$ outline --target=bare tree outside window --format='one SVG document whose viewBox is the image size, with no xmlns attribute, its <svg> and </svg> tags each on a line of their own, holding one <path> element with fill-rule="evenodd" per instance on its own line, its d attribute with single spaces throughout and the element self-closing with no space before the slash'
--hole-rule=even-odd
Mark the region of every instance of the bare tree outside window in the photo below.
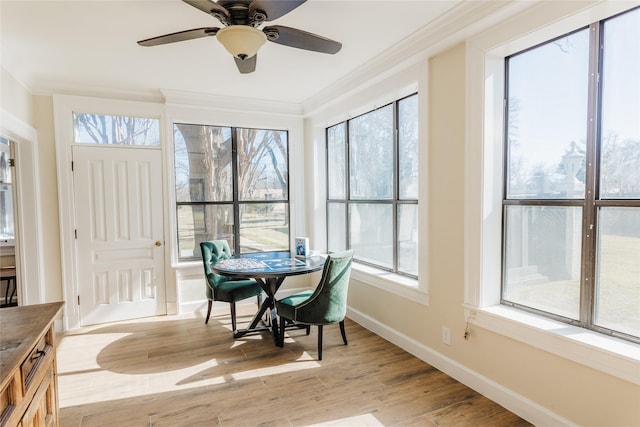
<svg viewBox="0 0 640 427">
<path fill-rule="evenodd" d="M 237 128 L 175 123 L 174 128 L 174 141 L 176 184 L 176 198 L 178 214 L 178 238 L 181 260 L 200 257 L 199 243 L 206 240 L 226 239 L 235 251 L 250 252 L 269 250 L 288 250 L 289 245 L 288 164 L 287 131 Z"/>
<path fill-rule="evenodd" d="M 134 117 L 81 113 L 73 113 L 74 133 L 74 142 L 79 143 L 110 144 L 129 145 L 160 146 L 159 129 L 159 120 L 155 119 Z"/>
</svg>

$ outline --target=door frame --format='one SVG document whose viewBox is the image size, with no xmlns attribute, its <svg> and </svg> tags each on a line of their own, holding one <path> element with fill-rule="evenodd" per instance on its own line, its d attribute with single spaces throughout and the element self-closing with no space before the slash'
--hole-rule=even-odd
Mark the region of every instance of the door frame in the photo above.
<svg viewBox="0 0 640 427">
<path fill-rule="evenodd" d="M 72 115 L 74 111 L 86 113 L 154 118 L 160 120 L 160 141 L 162 176 L 163 218 L 163 229 L 166 243 L 170 242 L 167 226 L 167 205 L 166 201 L 167 175 L 166 171 L 167 155 L 163 123 L 163 104 L 147 102 L 96 98 L 67 95 L 53 95 L 56 144 L 56 160 L 58 183 L 58 199 L 60 224 L 61 268 L 65 306 L 63 321 L 64 331 L 80 328 L 80 312 L 78 302 L 79 289 L 78 282 L 75 232 L 76 226 L 72 163 L 73 129 Z M 169 307 L 170 301 L 175 301 L 175 292 L 170 292 L 169 281 L 169 262 L 170 245 L 166 245 L 164 253 L 164 268 L 166 304 L 166 312 L 170 313 Z"/>
<path fill-rule="evenodd" d="M 16 266 L 19 285 L 17 293 L 19 305 L 27 305 L 45 303 L 45 290 L 43 249 L 42 226 L 43 228 L 39 179 L 38 145 L 37 132 L 34 128 L 9 112 L 1 109 L 0 134 L 13 142 L 15 157 L 19 162 L 15 170 L 14 198 L 15 250 Z M 27 228 L 25 224 L 32 224 Z"/>
</svg>

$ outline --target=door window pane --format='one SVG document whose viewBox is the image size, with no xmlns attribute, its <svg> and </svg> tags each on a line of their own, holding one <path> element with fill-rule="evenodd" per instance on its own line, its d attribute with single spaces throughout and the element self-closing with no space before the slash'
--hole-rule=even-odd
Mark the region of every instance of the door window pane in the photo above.
<svg viewBox="0 0 640 427">
<path fill-rule="evenodd" d="M 252 252 L 282 250 L 289 250 L 289 244 L 288 203 L 252 203 L 250 204 L 242 204 L 240 207 L 240 240 L 241 252 Z"/>
<path fill-rule="evenodd" d="M 398 270 L 418 276 L 418 204 L 400 204 L 398 207 L 398 261 Z"/>
<path fill-rule="evenodd" d="M 327 165 L 328 187 L 328 199 L 346 199 L 346 182 L 345 177 L 346 165 L 345 161 L 346 151 L 345 130 L 346 126 L 344 122 L 327 129 Z"/>
<path fill-rule="evenodd" d="M 339 252 L 347 249 L 346 242 L 346 204 L 342 203 L 328 203 L 327 224 L 331 225 L 328 229 L 328 248 L 329 252 Z"/>
<path fill-rule="evenodd" d="M 123 116 L 79 113 L 73 112 L 74 134 L 74 143 L 103 144 L 117 144 L 151 146 L 160 146 L 159 129 L 159 119 L 142 118 Z"/>
<path fill-rule="evenodd" d="M 398 102 L 398 122 L 399 134 L 398 138 L 399 174 L 399 199 L 418 199 L 418 156 L 419 152 L 418 137 L 418 96 L 414 95 Z"/>
<path fill-rule="evenodd" d="M 174 124 L 176 202 L 183 202 L 233 201 L 233 181 L 231 129 L 227 127 L 208 126 L 185 124 Z"/>
<path fill-rule="evenodd" d="M 179 258 L 201 257 L 199 244 L 203 241 L 222 239 L 226 239 L 229 243 L 230 247 L 233 248 L 234 237 L 233 228 L 234 223 L 233 210 L 233 205 L 223 205 L 177 205 L 177 212 L 178 240 Z"/>
<path fill-rule="evenodd" d="M 640 198 L 640 62 L 638 52 L 640 52 L 640 8 L 614 18 L 605 22 L 604 27 L 602 86 L 601 170 L 601 198 Z"/>
<path fill-rule="evenodd" d="M 238 160 L 238 182 L 239 200 L 244 201 L 279 200 L 288 200 L 287 131 L 256 129 L 236 129 Z"/>
<path fill-rule="evenodd" d="M 504 275 L 503 300 L 573 319 L 578 319 L 580 296 L 581 238 L 582 209 L 577 207 L 521 206 L 506 206 L 505 222 Z"/>
<path fill-rule="evenodd" d="M 349 121 L 350 177 L 350 197 L 357 200 L 388 199 L 393 199 L 393 164 L 394 160 L 393 147 L 393 106 L 389 105 L 353 119 Z"/>
<path fill-rule="evenodd" d="M 598 223 L 599 227 L 597 253 L 596 304 L 594 324 L 635 336 L 640 336 L 640 208 L 601 208 L 599 212 Z"/>
<path fill-rule="evenodd" d="M 357 255 L 360 260 L 366 261 L 380 265 L 389 268 L 393 268 L 393 210 L 393 205 L 389 204 L 369 203 L 358 203 L 350 205 L 350 237 L 351 247 Z"/>
<path fill-rule="evenodd" d="M 507 198 L 544 199 L 583 198 L 585 177 L 584 159 L 587 125 L 588 70 L 589 48 L 589 31 L 585 29 L 508 58 L 508 114 L 507 137 L 508 163 Z"/>
</svg>

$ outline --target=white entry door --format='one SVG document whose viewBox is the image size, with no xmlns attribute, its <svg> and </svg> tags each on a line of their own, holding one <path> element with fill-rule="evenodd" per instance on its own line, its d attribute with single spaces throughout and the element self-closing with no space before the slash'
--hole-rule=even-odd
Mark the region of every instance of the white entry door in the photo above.
<svg viewBox="0 0 640 427">
<path fill-rule="evenodd" d="M 158 315 L 166 313 L 165 291 L 161 150 L 112 147 L 74 146 L 73 151 L 77 246 L 77 272 L 81 325 L 85 325 Z"/>
</svg>

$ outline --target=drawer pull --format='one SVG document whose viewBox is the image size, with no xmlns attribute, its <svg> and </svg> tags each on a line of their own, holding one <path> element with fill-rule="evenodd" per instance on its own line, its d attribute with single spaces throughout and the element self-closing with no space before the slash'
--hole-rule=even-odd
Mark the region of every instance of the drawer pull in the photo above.
<svg viewBox="0 0 640 427">
<path fill-rule="evenodd" d="M 30 361 L 33 362 L 35 361 L 46 354 L 45 351 L 38 350 L 30 356 Z"/>
</svg>

